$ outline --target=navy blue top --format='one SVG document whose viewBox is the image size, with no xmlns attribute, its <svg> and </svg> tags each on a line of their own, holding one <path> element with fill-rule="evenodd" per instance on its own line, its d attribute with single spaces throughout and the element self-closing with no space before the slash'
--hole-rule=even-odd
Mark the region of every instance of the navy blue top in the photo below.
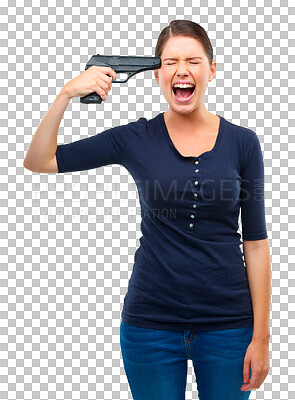
<svg viewBox="0 0 295 400">
<path fill-rule="evenodd" d="M 218 135 L 213 149 L 198 156 L 183 156 L 175 147 L 169 135 L 164 118 L 164 112 L 149 120 L 145 118 L 106 130 L 91 137 L 57 146 L 56 156 L 59 173 L 87 170 L 113 164 L 123 165 L 132 176 L 138 188 L 141 211 L 141 229 L 140 246 L 135 252 L 133 269 L 123 307 L 122 320 L 129 324 L 143 328 L 177 330 L 190 329 L 209 330 L 241 328 L 253 325 L 253 309 L 243 254 L 240 246 L 243 240 L 259 240 L 267 238 L 264 198 L 264 163 L 259 139 L 254 131 L 234 124 L 221 117 Z M 238 222 L 240 210 L 242 227 L 240 235 Z"/>
</svg>

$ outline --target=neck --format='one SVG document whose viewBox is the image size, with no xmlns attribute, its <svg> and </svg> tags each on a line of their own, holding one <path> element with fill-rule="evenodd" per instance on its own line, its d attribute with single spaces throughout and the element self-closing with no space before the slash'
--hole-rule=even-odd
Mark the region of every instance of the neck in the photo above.
<svg viewBox="0 0 295 400">
<path fill-rule="evenodd" d="M 185 130 L 190 129 L 192 126 L 196 131 L 203 128 L 207 126 L 212 122 L 212 118 L 213 114 L 209 112 L 203 103 L 203 106 L 194 110 L 193 112 L 185 114 L 179 113 L 171 108 L 169 107 L 165 114 L 165 119 L 174 127 L 181 130 Z"/>
</svg>

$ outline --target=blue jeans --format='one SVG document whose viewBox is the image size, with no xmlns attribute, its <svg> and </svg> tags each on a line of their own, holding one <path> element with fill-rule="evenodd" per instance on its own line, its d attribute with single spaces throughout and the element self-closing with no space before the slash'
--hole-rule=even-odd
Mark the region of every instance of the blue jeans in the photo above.
<svg viewBox="0 0 295 400">
<path fill-rule="evenodd" d="M 148 329 L 133 326 L 121 321 L 120 330 L 120 344 L 124 367 L 132 395 L 134 400 L 185 400 L 185 394 L 187 379 L 187 359 L 192 360 L 198 392 L 200 400 L 248 400 L 251 391 L 240 391 L 243 384 L 243 371 L 244 357 L 248 346 L 252 340 L 253 326 L 236 329 L 208 331 L 185 330 L 179 331 Z"/>
</svg>

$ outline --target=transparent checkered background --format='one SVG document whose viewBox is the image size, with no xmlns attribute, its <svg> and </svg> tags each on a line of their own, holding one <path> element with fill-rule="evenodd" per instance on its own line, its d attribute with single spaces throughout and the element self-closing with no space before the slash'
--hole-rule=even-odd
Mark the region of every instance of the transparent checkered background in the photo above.
<svg viewBox="0 0 295 400">
<path fill-rule="evenodd" d="M 201 24 L 208 33 L 213 45 L 217 68 L 216 78 L 209 84 L 205 99 L 209 111 L 223 116 L 228 120 L 256 131 L 260 140 L 265 162 L 265 190 L 266 218 L 272 258 L 272 293 L 270 363 L 269 375 L 260 388 L 251 392 L 250 399 L 295 399 L 294 251 L 295 246 L 294 189 L 294 107 L 295 93 L 294 8 L 291 1 L 227 1 L 194 2 L 165 0 L 140 1 L 15 1 L 1 0 L 1 40 L 1 278 L 0 399 L 132 399 L 121 356 L 119 336 L 121 311 L 133 265 L 134 254 L 139 245 L 140 231 L 140 207 L 135 182 L 125 168 L 116 164 L 93 170 L 63 174 L 34 174 L 23 167 L 24 157 L 39 123 L 65 83 L 82 72 L 89 58 L 94 54 L 153 56 L 158 34 L 172 19 L 190 19 Z M 166 110 L 167 105 L 151 70 L 134 76 L 126 84 L 114 84 L 105 103 L 98 105 L 83 105 L 75 97 L 67 107 L 59 130 L 58 144 L 67 143 L 91 136 L 108 128 L 133 121 L 143 116 L 149 119 Z M 186 399 L 196 399 L 198 395 L 192 363 L 189 359 Z"/>
</svg>

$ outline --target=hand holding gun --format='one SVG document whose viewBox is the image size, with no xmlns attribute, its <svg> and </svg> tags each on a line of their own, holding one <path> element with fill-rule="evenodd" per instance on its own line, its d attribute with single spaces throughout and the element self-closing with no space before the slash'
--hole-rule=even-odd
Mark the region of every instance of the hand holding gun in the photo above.
<svg viewBox="0 0 295 400">
<path fill-rule="evenodd" d="M 99 104 L 103 101 L 105 101 L 108 93 L 111 88 L 112 83 L 126 83 L 130 77 L 140 72 L 149 70 L 158 69 L 161 67 L 161 57 L 127 56 L 107 56 L 96 54 L 98 55 L 93 55 L 86 65 L 84 72 L 66 84 L 68 92 L 71 97 L 80 97 L 80 102 L 86 104 L 96 103 Z M 116 73 L 127 73 L 127 78 L 125 80 L 116 81 Z"/>
</svg>

